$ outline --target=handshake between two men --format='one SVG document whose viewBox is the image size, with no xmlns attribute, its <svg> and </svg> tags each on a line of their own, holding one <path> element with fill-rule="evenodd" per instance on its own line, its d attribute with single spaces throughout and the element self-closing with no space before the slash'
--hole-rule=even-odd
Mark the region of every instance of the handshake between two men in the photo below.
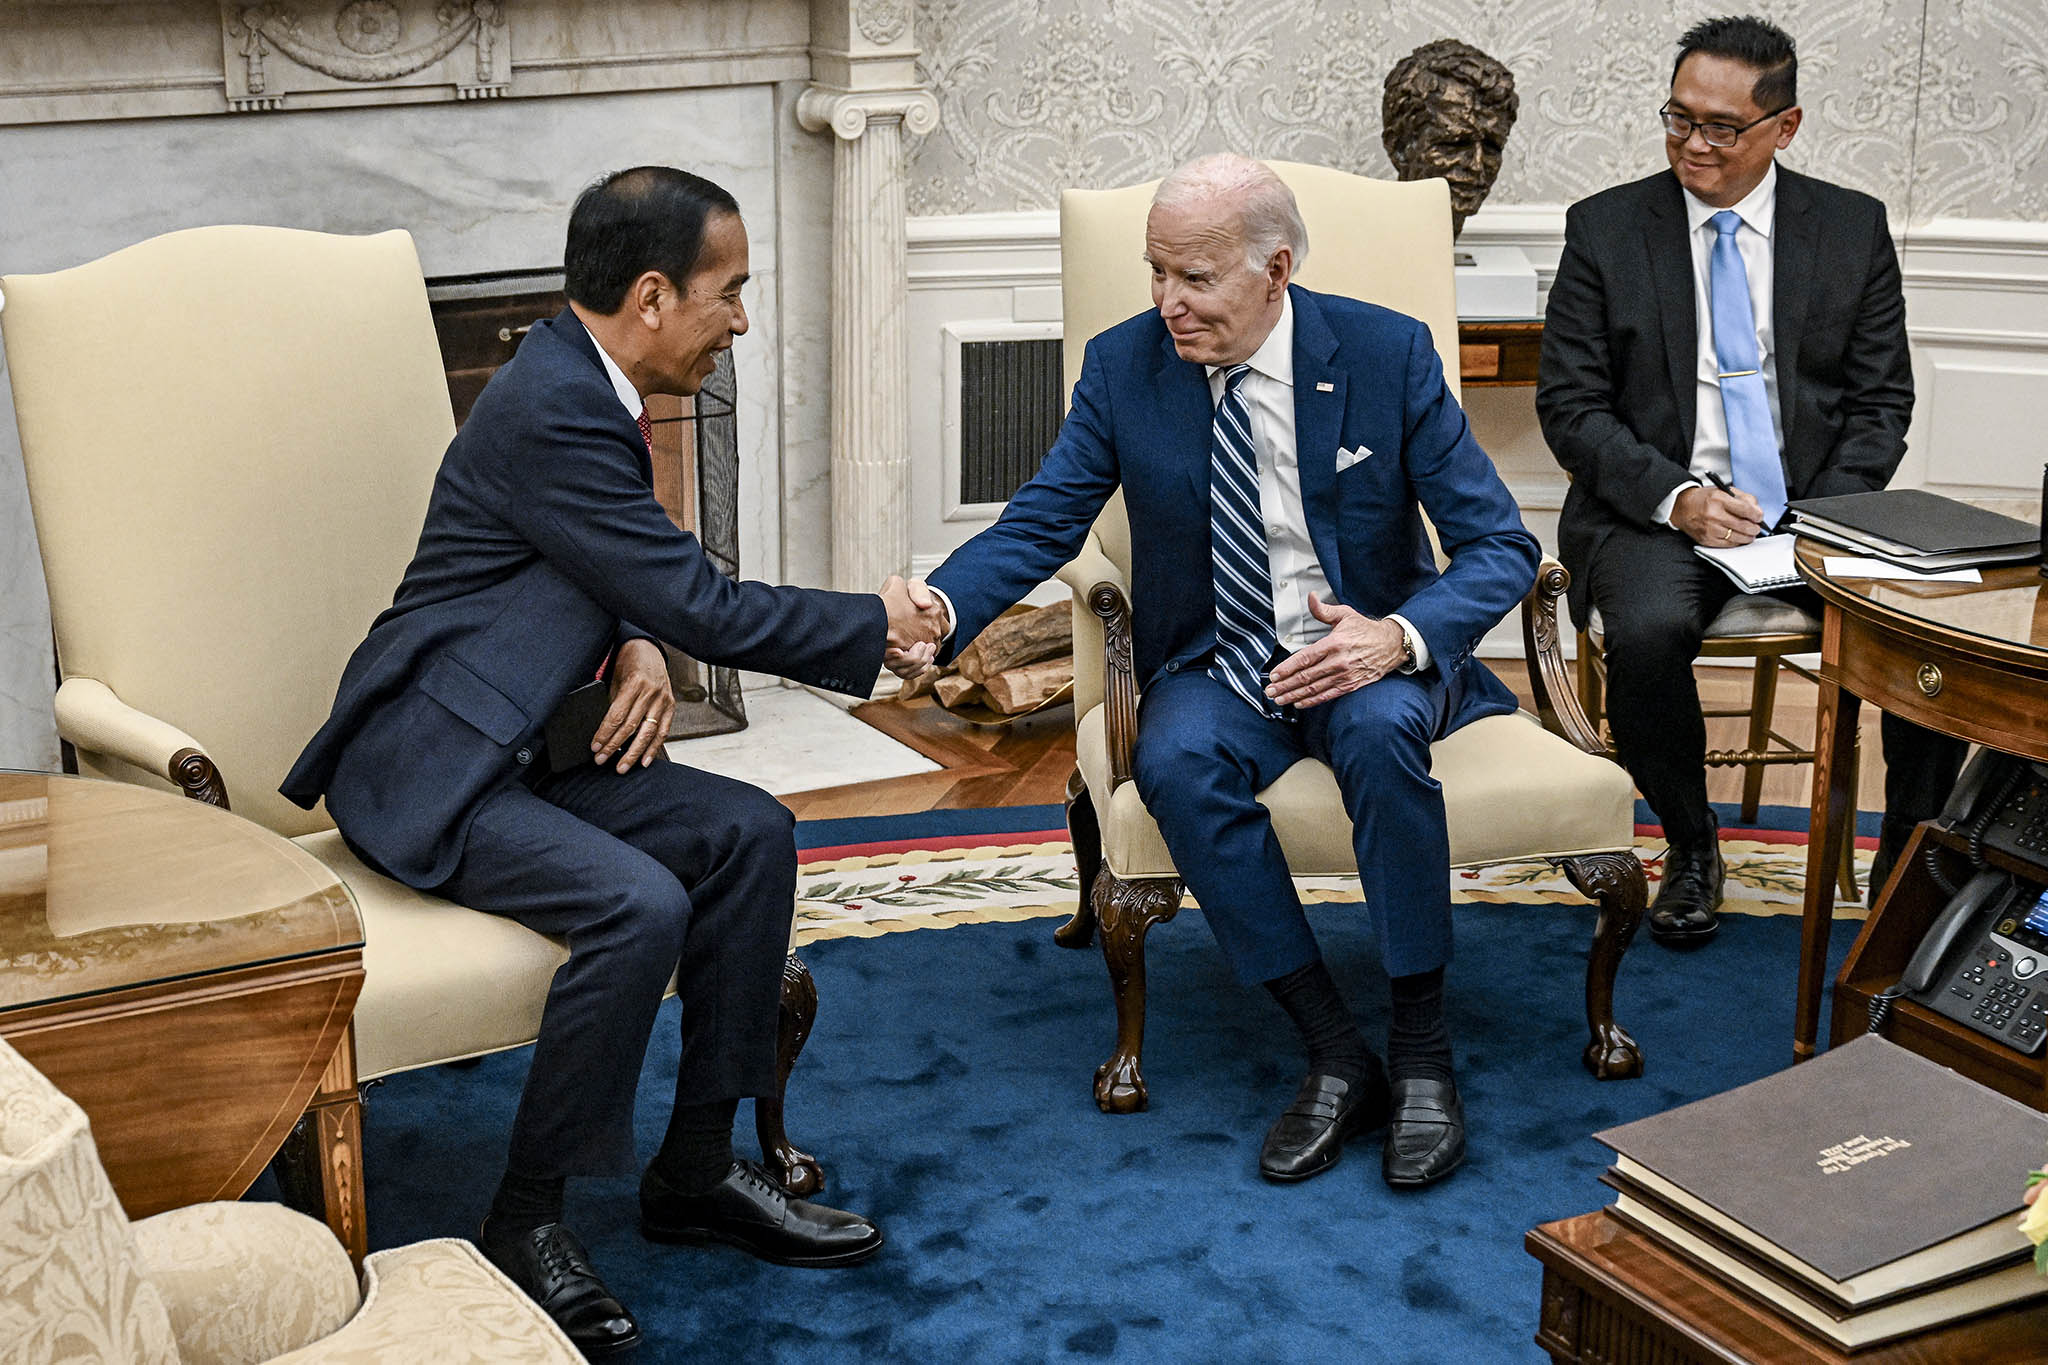
<svg viewBox="0 0 2048 1365">
<path fill-rule="evenodd" d="M 1395 672 L 1412 671 L 1418 664 L 1412 639 L 1398 618 L 1375 618 L 1343 604 L 1325 604 L 1315 592 L 1308 595 L 1309 614 L 1329 629 L 1326 635 L 1274 664 L 1264 694 L 1279 705 L 1305 708 L 1333 700 Z M 891 575 L 879 592 L 889 616 L 884 665 L 905 680 L 915 679 L 935 664 L 939 647 L 951 632 L 952 624 L 945 599 L 923 580 Z"/>
<path fill-rule="evenodd" d="M 935 663 L 938 649 L 951 630 L 950 616 L 942 599 L 921 579 L 906 581 L 901 575 L 891 574 L 879 591 L 887 613 L 888 624 L 884 665 L 905 680 L 916 678 Z"/>
</svg>

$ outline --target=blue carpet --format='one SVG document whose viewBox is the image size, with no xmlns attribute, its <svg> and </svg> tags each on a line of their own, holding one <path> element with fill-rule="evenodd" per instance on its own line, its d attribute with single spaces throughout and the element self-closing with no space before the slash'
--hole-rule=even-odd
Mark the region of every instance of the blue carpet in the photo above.
<svg viewBox="0 0 2048 1365">
<path fill-rule="evenodd" d="M 632 1179 L 572 1182 L 569 1219 L 648 1334 L 637 1360 L 912 1361 L 1171 1360 L 1535 1361 L 1540 1268 L 1521 1248 L 1528 1227 L 1603 1205 L 1605 1152 L 1588 1133 L 1759 1077 L 1789 1062 L 1798 919 L 1731 916 L 1709 948 L 1681 956 L 1639 939 L 1622 970 L 1616 1014 L 1645 1048 L 1646 1077 L 1600 1084 L 1581 1069 L 1583 964 L 1592 911 L 1461 905 L 1449 1000 L 1472 1136 L 1469 1166 L 1437 1189 L 1397 1196 L 1379 1181 L 1377 1139 L 1355 1145 L 1341 1166 L 1300 1187 L 1270 1187 L 1255 1176 L 1256 1141 L 1298 1080 L 1298 1055 L 1283 1018 L 1261 993 L 1236 986 L 1194 911 L 1150 938 L 1149 1113 L 1111 1118 L 1093 1108 L 1088 1081 L 1110 1044 L 1112 1016 L 1100 953 L 1067 953 L 1049 941 L 1056 919 L 828 941 L 806 951 L 821 990 L 822 1016 L 790 1090 L 791 1133 L 826 1162 L 832 1199 L 877 1218 L 891 1242 L 872 1263 L 839 1272 L 770 1268 L 729 1249 L 657 1248 L 637 1238 Z M 365 1115 L 371 1244 L 472 1233 L 500 1171 L 505 1131 L 528 1056 L 523 1049 L 465 1071 L 431 1068 L 377 1086 Z M 1364 914 L 1331 907 L 1316 920 L 1327 956 L 1373 1035 L 1384 1033 L 1385 989 Z M 639 1146 L 651 1155 L 665 1123 L 676 1044 L 675 1002 L 665 1005 L 643 1079 Z M 812 831 L 808 846 L 851 842 L 841 830 Z M 1837 963 L 1856 926 L 1840 924 L 1833 944 Z"/>
</svg>

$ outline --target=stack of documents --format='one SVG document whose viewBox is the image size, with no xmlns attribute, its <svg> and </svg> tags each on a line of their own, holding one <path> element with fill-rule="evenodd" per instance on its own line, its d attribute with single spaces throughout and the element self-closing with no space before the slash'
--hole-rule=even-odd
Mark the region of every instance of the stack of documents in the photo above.
<svg viewBox="0 0 2048 1365">
<path fill-rule="evenodd" d="M 1792 502 L 1798 533 L 1922 572 L 2030 561 L 2040 556 L 2041 536 L 2035 525 L 1922 490 L 1890 489 Z"/>
<path fill-rule="evenodd" d="M 2040 1160 L 2048 1125 L 2044 1115 L 1875 1036 L 1864 1035 L 1807 1063 L 1730 1091 L 1593 1135 L 1615 1151 L 1615 1163 L 1601 1179 L 1618 1191 L 1612 1214 L 1709 1275 L 1838 1347 L 1855 1350 L 2048 1293 L 2017 1223 L 2025 1173 Z"/>
</svg>

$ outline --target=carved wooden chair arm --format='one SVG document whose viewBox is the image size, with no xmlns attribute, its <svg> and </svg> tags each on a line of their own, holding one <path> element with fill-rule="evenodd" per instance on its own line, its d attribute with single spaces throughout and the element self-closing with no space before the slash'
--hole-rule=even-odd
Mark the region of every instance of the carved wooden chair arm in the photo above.
<svg viewBox="0 0 2048 1365">
<path fill-rule="evenodd" d="M 161 774 L 190 797 L 225 808 L 229 805 L 225 785 L 215 765 L 198 741 L 171 724 L 124 703 L 108 686 L 94 679 L 75 677 L 64 680 L 55 695 L 55 714 L 59 736 L 86 752 L 107 755 L 149 772 Z"/>
<path fill-rule="evenodd" d="M 1546 557 L 1523 604 L 1523 631 L 1526 661 L 1537 711 L 1544 726 L 1588 753 L 1612 758 L 1614 754 L 1586 713 L 1575 687 L 1569 665 L 1564 656 L 1559 625 L 1558 605 L 1570 584 L 1570 575 L 1560 562 Z"/>
<path fill-rule="evenodd" d="M 1107 749 L 1111 767 L 1112 791 L 1131 780 L 1134 767 L 1137 693 L 1133 663 L 1130 606 L 1125 590 L 1117 581 L 1098 581 L 1087 591 L 1087 606 L 1104 624 L 1104 709 Z"/>
</svg>

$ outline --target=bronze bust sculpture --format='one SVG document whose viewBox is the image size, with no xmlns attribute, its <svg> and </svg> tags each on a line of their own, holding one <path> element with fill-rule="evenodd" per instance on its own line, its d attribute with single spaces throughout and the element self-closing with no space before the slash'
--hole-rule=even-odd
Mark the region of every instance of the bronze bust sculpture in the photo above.
<svg viewBox="0 0 2048 1365">
<path fill-rule="evenodd" d="M 1455 239 L 1467 218 L 1481 206 L 1499 173 L 1504 146 L 1520 107 L 1513 75 L 1504 65 L 1474 47 L 1454 39 L 1439 39 L 1417 48 L 1391 68 L 1383 87 L 1383 143 L 1400 181 L 1442 176 L 1449 182 Z"/>
</svg>

